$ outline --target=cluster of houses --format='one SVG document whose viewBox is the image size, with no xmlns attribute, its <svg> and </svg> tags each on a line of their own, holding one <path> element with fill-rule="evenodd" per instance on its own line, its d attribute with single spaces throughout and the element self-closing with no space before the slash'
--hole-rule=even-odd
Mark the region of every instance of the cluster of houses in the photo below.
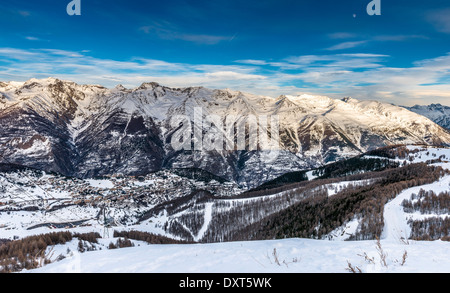
<svg viewBox="0 0 450 293">
<path fill-rule="evenodd" d="M 163 170 L 143 176 L 125 176 L 118 174 L 92 179 L 83 179 L 53 175 L 42 176 L 31 180 L 21 180 L 20 189 L 15 188 L 16 200 L 5 201 L 14 197 L 6 191 L 0 194 L 0 206 L 9 204 L 13 204 L 17 207 L 32 206 L 36 205 L 40 201 L 46 201 L 45 206 L 54 208 L 73 204 L 80 205 L 89 204 L 94 206 L 103 203 L 106 199 L 110 202 L 156 204 L 189 194 L 195 190 L 204 189 L 218 196 L 230 196 L 242 192 L 236 184 L 229 182 L 221 183 L 215 180 L 205 181 L 191 179 L 177 175 L 167 170 Z M 17 191 L 23 189 L 23 193 Z M 8 181 L 14 183 L 12 179 Z M 29 200 L 19 200 L 24 198 Z"/>
</svg>

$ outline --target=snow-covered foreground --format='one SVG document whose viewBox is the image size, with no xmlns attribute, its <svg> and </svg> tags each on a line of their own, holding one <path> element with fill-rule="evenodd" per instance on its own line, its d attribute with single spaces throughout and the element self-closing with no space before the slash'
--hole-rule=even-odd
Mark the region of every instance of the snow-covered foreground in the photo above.
<svg viewBox="0 0 450 293">
<path fill-rule="evenodd" d="M 354 268 L 358 267 L 362 272 L 372 273 L 379 272 L 396 272 L 400 273 L 421 272 L 427 273 L 450 272 L 449 252 L 450 244 L 442 241 L 426 242 L 411 241 L 407 244 L 381 241 L 383 252 L 387 254 L 385 267 L 380 261 L 380 255 L 375 241 L 359 241 L 355 242 L 339 241 L 329 241 L 305 239 L 284 239 L 276 240 L 207 244 L 171 245 L 150 245 L 142 244 L 137 247 L 89 252 L 81 254 L 76 253 L 71 257 L 63 260 L 29 272 L 38 273 L 74 273 L 78 272 L 87 273 L 339 273 L 348 272 L 348 262 Z M 406 250 L 407 258 L 402 266 L 402 259 Z"/>
<path fill-rule="evenodd" d="M 402 200 L 410 198 L 412 193 L 416 193 L 422 188 L 426 190 L 444 191 L 449 189 L 450 176 L 445 176 L 435 183 L 411 188 L 404 191 L 395 199 L 386 204 L 384 212 L 385 225 L 379 245 L 374 241 L 337 241 L 302 239 L 291 239 L 203 244 L 169 245 L 150 245 L 140 242 L 136 247 L 87 252 L 82 254 L 76 253 L 66 259 L 29 272 L 44 273 L 78 272 L 87 273 L 333 273 L 348 272 L 351 266 L 354 270 L 369 273 L 375 272 L 424 273 L 450 273 L 450 242 L 440 241 L 418 241 L 406 240 L 409 230 L 406 222 L 409 217 L 420 218 L 420 215 L 405 213 L 401 205 Z"/>
<path fill-rule="evenodd" d="M 401 192 L 397 197 L 386 204 L 384 210 L 384 227 L 379 244 L 375 241 L 343 241 L 359 227 L 357 217 L 332 233 L 332 240 L 292 239 L 202 244 L 164 245 L 151 245 L 134 240 L 135 247 L 110 250 L 105 247 L 117 239 L 107 238 L 99 239 L 104 248 L 77 254 L 76 241 L 67 246 L 55 247 L 55 257 L 70 247 L 71 254 L 65 253 L 66 258 L 26 273 L 70 273 L 74 272 L 89 273 L 341 273 L 353 270 L 368 273 L 386 272 L 391 273 L 450 273 L 450 242 L 440 241 L 419 241 L 407 240 L 410 234 L 408 219 L 418 220 L 433 216 L 444 217 L 449 214 L 434 214 L 406 213 L 401 205 L 403 200 L 410 199 L 412 194 L 418 193 L 420 189 L 433 190 L 436 194 L 450 190 L 450 175 L 446 175 L 436 182 L 407 189 Z M 434 164 L 450 170 L 450 150 L 436 150 L 430 148 L 414 155 L 416 160 L 426 160 L 444 155 L 444 162 Z M 212 204 L 208 203 L 205 208 L 205 221 L 196 238 L 200 239 L 211 220 Z M 150 222 L 125 228 L 162 234 L 162 229 L 157 230 Z M 352 184 L 364 184 L 363 182 L 342 182 L 327 187 L 331 196 L 340 189 Z M 79 232 L 88 232 L 93 229 L 101 232 L 99 226 L 74 228 Z M 44 233 L 43 227 L 27 233 Z M 17 230 L 7 230 L 11 233 L 21 232 Z"/>
</svg>

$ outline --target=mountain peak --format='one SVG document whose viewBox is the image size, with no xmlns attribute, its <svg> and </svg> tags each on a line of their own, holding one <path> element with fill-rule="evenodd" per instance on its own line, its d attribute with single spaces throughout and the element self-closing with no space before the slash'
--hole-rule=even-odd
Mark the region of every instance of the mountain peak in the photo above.
<svg viewBox="0 0 450 293">
<path fill-rule="evenodd" d="M 336 101 L 336 100 L 326 96 L 313 95 L 309 94 L 304 94 L 295 96 L 291 95 L 286 95 L 287 99 L 295 104 L 300 105 L 307 108 L 314 109 L 327 109 L 335 105 Z"/>
<path fill-rule="evenodd" d="M 56 82 L 61 81 L 57 78 L 52 77 L 49 77 L 40 79 L 34 78 L 32 78 L 25 82 L 26 83 L 31 83 L 35 82 L 39 83 L 50 82 Z"/>
<path fill-rule="evenodd" d="M 126 88 L 121 84 L 117 84 L 119 85 L 116 85 L 114 89 L 120 91 L 125 91 L 128 89 Z"/>
<path fill-rule="evenodd" d="M 139 90 L 140 89 L 153 89 L 161 86 L 160 85 L 160 84 L 156 82 L 146 82 L 142 83 L 137 89 Z"/>
<path fill-rule="evenodd" d="M 345 97 L 340 100 L 346 103 L 355 102 L 359 101 L 351 97 Z"/>
<path fill-rule="evenodd" d="M 30 89 L 36 87 L 43 87 L 63 82 L 56 78 L 49 77 L 49 78 L 42 79 L 32 78 L 23 83 L 22 88 Z"/>
<path fill-rule="evenodd" d="M 426 117 L 441 126 L 447 129 L 450 129 L 450 107 L 445 105 L 437 104 L 433 104 L 429 105 L 424 106 L 420 105 L 416 105 L 412 107 L 404 107 L 411 111 Z"/>
</svg>

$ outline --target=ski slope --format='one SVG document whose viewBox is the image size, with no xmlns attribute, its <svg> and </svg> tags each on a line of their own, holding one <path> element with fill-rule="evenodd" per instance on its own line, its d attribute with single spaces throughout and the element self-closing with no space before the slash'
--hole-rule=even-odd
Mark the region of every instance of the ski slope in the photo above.
<svg viewBox="0 0 450 293">
<path fill-rule="evenodd" d="M 440 216 L 432 214 L 423 215 L 417 212 L 415 213 L 405 213 L 401 204 L 405 199 L 409 200 L 414 192 L 417 195 L 422 188 L 426 191 L 431 190 L 438 194 L 442 192 L 450 190 L 450 175 L 444 177 L 440 180 L 431 184 L 414 187 L 403 191 L 395 198 L 385 205 L 384 214 L 384 229 L 382 234 L 382 238 L 389 241 L 400 241 L 409 237 L 411 230 L 407 222 L 409 219 L 418 220 L 428 217 Z"/>
<path fill-rule="evenodd" d="M 381 241 L 382 249 L 387 255 L 387 267 L 382 264 L 374 241 L 333 241 L 302 239 L 273 240 L 204 244 L 174 245 L 153 245 L 141 244 L 135 247 L 110 250 L 105 249 L 91 252 L 75 253 L 61 261 L 50 264 L 38 269 L 24 272 L 29 273 L 343 273 L 348 272 L 348 263 L 366 273 L 450 273 L 450 243 L 441 241 L 425 242 L 411 241 L 407 244 L 389 241 Z M 401 265 L 402 257 L 407 250 L 407 258 L 405 263 Z M 374 261 L 366 261 L 364 254 Z"/>
</svg>

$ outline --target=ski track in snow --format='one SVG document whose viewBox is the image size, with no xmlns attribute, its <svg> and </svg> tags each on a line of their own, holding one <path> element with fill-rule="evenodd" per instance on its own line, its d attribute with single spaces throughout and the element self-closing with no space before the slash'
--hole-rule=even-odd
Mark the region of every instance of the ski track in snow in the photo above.
<svg viewBox="0 0 450 293">
<path fill-rule="evenodd" d="M 206 232 L 210 222 L 212 219 L 212 209 L 213 203 L 211 202 L 212 203 L 207 203 L 205 204 L 205 208 L 204 223 L 202 227 L 199 231 L 197 236 L 193 239 L 196 241 L 199 241 L 203 236 Z"/>
<path fill-rule="evenodd" d="M 441 192 L 448 191 L 450 190 L 450 175 L 447 175 L 438 181 L 430 184 L 413 187 L 403 191 L 395 198 L 386 204 L 384 210 L 384 228 L 381 237 L 386 240 L 393 241 L 402 241 L 402 238 L 408 239 L 411 230 L 407 222 L 409 217 L 413 219 L 417 217 L 422 218 L 436 216 L 434 215 L 422 215 L 415 213 L 413 214 L 405 213 L 401 204 L 402 204 L 403 200 L 410 200 L 413 193 L 418 194 L 422 188 L 426 191 L 433 190 L 437 195 Z"/>
</svg>

